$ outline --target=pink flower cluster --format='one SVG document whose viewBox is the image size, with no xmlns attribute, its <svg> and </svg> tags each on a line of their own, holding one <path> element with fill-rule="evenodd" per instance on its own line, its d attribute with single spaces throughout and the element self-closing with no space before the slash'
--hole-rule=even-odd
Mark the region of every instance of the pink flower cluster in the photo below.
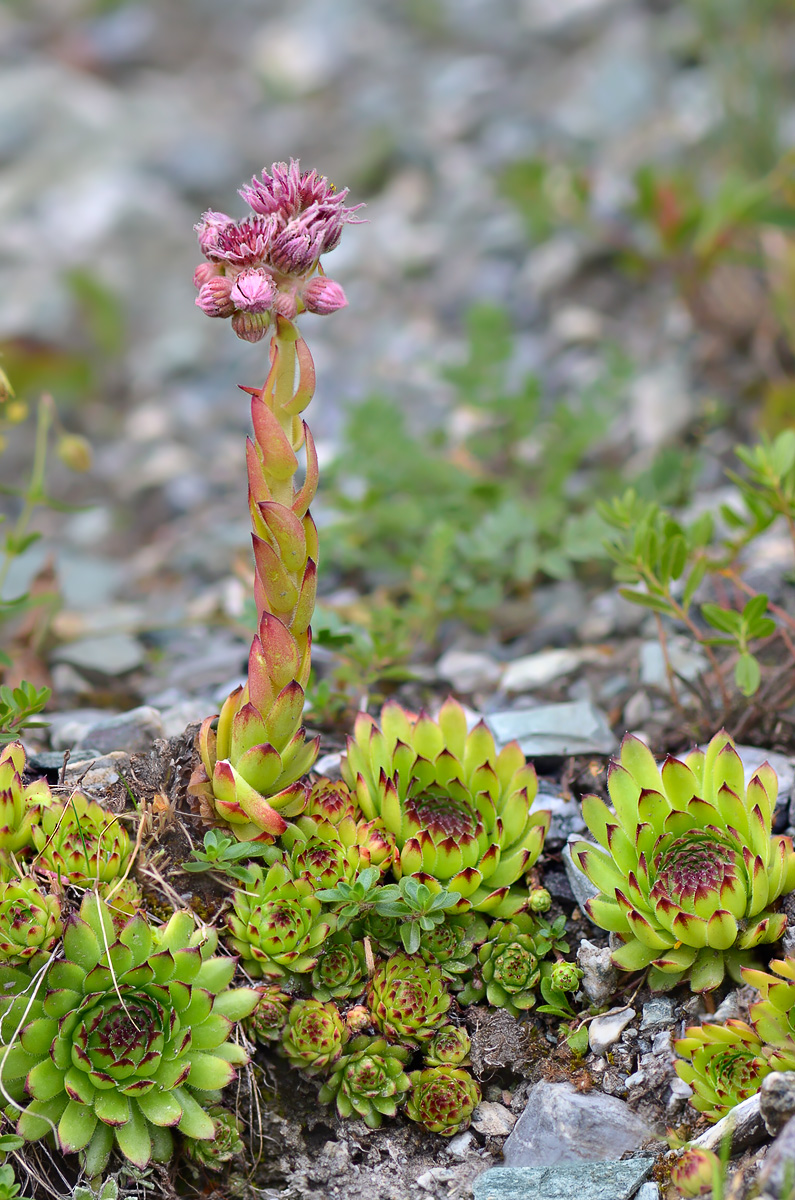
<svg viewBox="0 0 795 1200">
<path fill-rule="evenodd" d="M 254 213 L 238 223 L 223 212 L 207 211 L 196 228 L 200 248 L 207 261 L 197 266 L 193 281 L 200 292 L 195 303 L 210 317 L 231 318 L 236 336 L 255 343 L 265 335 L 275 313 L 290 319 L 305 310 L 326 316 L 347 303 L 342 287 L 324 274 L 319 266 L 320 256 L 338 246 L 345 223 L 357 221 L 353 214 L 362 206 L 345 207 L 348 189 L 339 192 L 315 171 L 302 174 L 298 161 L 276 164 L 239 191 Z"/>
</svg>

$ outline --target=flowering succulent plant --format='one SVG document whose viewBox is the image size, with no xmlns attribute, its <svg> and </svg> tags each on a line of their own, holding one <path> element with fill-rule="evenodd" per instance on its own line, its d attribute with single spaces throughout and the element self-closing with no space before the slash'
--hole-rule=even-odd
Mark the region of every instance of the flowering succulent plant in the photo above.
<svg viewBox="0 0 795 1200">
<path fill-rule="evenodd" d="M 190 786 L 208 822 L 226 822 L 240 840 L 272 841 L 306 805 L 306 787 L 299 782 L 317 757 L 318 740 L 307 741 L 301 725 L 305 689 L 310 673 L 311 618 L 315 603 L 318 538 L 309 510 L 318 482 L 317 456 L 310 431 L 300 415 L 312 399 L 315 375 L 311 354 L 291 320 L 305 309 L 325 316 L 346 303 L 341 287 L 319 271 L 319 258 L 338 244 L 344 225 L 354 219 L 356 208 L 344 205 L 348 190 L 338 192 L 315 172 L 302 173 L 297 161 L 276 164 L 240 192 L 254 213 L 240 223 L 220 212 L 207 212 L 197 227 L 200 247 L 207 261 L 196 268 L 197 304 L 210 317 L 230 318 L 237 337 L 256 343 L 273 326 L 268 377 L 261 389 L 250 389 L 254 437 L 247 444 L 247 467 L 255 567 L 255 598 L 259 624 L 250 650 L 247 682 L 228 697 L 219 716 L 205 721 L 199 735 L 201 761 Z M 306 459 L 305 479 L 299 488 L 294 481 L 302 450 Z"/>
<path fill-rule="evenodd" d="M 26 877 L 0 884 L 0 959 L 11 965 L 17 965 L 52 950 L 63 930 L 60 905 L 55 897 L 41 892 L 32 878 Z"/>
<path fill-rule="evenodd" d="M 387 1037 L 411 1045 L 418 1045 L 430 1040 L 444 1021 L 453 999 L 446 990 L 440 969 L 433 964 L 427 964 L 420 958 L 398 952 L 376 968 L 368 989 L 368 1003 L 378 1026 Z"/>
<path fill-rule="evenodd" d="M 479 1086 L 468 1072 L 459 1068 L 443 1065 L 409 1073 L 412 1089 L 407 1102 L 406 1112 L 410 1119 L 422 1125 L 431 1132 L 449 1137 L 468 1128 L 474 1110 L 480 1101 L 481 1095 Z"/>
<path fill-rule="evenodd" d="M 84 887 L 113 881 L 125 871 L 131 852 L 130 839 L 118 817 L 81 793 L 75 792 L 65 801 L 53 802 L 42 810 L 40 823 L 33 826 L 32 834 L 37 853 L 37 866 L 53 872 L 62 882 Z"/>
<path fill-rule="evenodd" d="M 336 1101 L 337 1112 L 344 1119 L 357 1115 L 371 1128 L 379 1128 L 384 1116 L 394 1116 L 411 1085 L 403 1069 L 410 1056 L 410 1049 L 397 1045 L 388 1045 L 385 1039 L 362 1035 L 351 1040 L 333 1067 L 332 1073 L 321 1089 L 319 1095 L 320 1102 L 326 1104 Z"/>
<path fill-rule="evenodd" d="M 333 1002 L 324 1003 L 314 999 L 299 999 L 291 1006 L 282 1035 L 282 1047 L 292 1066 L 302 1069 L 309 1074 L 316 1074 L 326 1071 L 340 1056 L 347 1035 L 347 1031 Z"/>
<path fill-rule="evenodd" d="M 424 882 L 461 893 L 460 911 L 472 908 L 497 916 L 510 916 L 527 903 L 527 892 L 512 894 L 509 889 L 538 858 L 550 820 L 549 812 L 531 810 L 537 787 L 536 774 L 514 742 L 498 753 L 493 737 L 483 722 L 468 733 L 465 712 L 452 698 L 443 705 L 437 722 L 424 713 L 414 716 L 392 701 L 382 708 L 380 726 L 366 714 L 359 714 L 342 763 L 342 773 L 367 818 L 380 818 L 396 839 L 399 853 L 392 868 L 397 875 L 416 875 Z"/>
<path fill-rule="evenodd" d="M 323 915 L 321 902 L 315 898 L 312 884 L 305 878 L 293 880 L 283 863 L 275 862 L 265 875 L 256 863 L 250 867 L 251 882 L 246 888 L 235 891 L 233 911 L 227 919 L 232 936 L 227 939 L 232 949 L 241 956 L 249 974 L 274 979 L 286 977 L 290 973 L 305 973 L 313 970 L 317 963 L 323 943 L 334 927 L 334 916 Z"/>
<path fill-rule="evenodd" d="M 724 1026 L 710 1023 L 686 1029 L 685 1037 L 675 1042 L 675 1051 L 682 1057 L 674 1063 L 677 1074 L 694 1090 L 689 1102 L 712 1121 L 720 1120 L 731 1108 L 758 1091 L 764 1078 L 772 1069 L 763 1043 L 758 1033 L 744 1021 L 729 1019 Z"/>
<path fill-rule="evenodd" d="M 616 965 L 631 972 L 651 966 L 649 981 L 653 989 L 665 989 L 687 977 L 694 992 L 717 988 L 727 970 L 737 981 L 753 947 L 779 939 L 787 919 L 773 907 L 780 895 L 795 888 L 795 855 L 790 838 L 770 835 L 777 788 L 775 772 L 765 763 L 745 787 L 743 766 L 728 735 L 720 732 L 704 751 L 695 750 L 683 761 L 668 757 L 660 770 L 646 745 L 628 734 L 622 744 L 619 762 L 612 763 L 607 782 L 613 810 L 595 795 L 583 800 L 583 817 L 601 849 L 582 841 L 573 846 L 574 859 L 601 893 L 585 905 L 590 916 L 599 926 L 619 934 L 624 942 L 612 955 Z"/>
<path fill-rule="evenodd" d="M 32 828 L 39 820 L 42 809 L 51 803 L 51 793 L 45 779 L 41 779 L 27 785 L 23 784 L 23 774 L 26 763 L 26 755 L 22 743 L 14 742 L 5 746 L 0 753 L 0 851 L 15 853 L 32 844 Z"/>
<path fill-rule="evenodd" d="M 248 1061 L 244 1050 L 228 1039 L 234 1023 L 252 1012 L 258 993 L 249 988 L 229 989 L 236 960 L 212 956 L 218 937 L 210 931 L 195 932 L 191 913 L 179 912 L 154 936 L 142 915 L 134 916 L 117 935 L 107 905 L 90 892 L 64 932 L 62 959 L 52 962 L 37 978 L 33 994 L 28 974 L 8 972 L 0 1032 L 7 1048 L 2 1060 L 3 1093 L 14 1101 L 18 1135 L 34 1141 L 54 1132 L 63 1153 L 80 1152 L 88 1175 L 103 1171 L 114 1145 L 138 1168 L 171 1157 L 173 1128 L 190 1139 L 213 1139 L 217 1126 L 206 1110 L 208 1097 L 235 1078 L 235 1067 Z"/>
</svg>

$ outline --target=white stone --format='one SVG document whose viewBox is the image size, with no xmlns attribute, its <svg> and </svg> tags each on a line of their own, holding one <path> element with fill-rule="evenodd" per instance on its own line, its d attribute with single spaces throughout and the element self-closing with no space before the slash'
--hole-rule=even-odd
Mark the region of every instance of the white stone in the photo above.
<svg viewBox="0 0 795 1200">
<path fill-rule="evenodd" d="M 436 663 L 436 670 L 439 677 L 451 683 L 456 691 L 468 694 L 478 690 L 495 688 L 500 679 L 503 667 L 487 654 L 450 648 Z"/>
<path fill-rule="evenodd" d="M 597 649 L 590 646 L 580 649 L 570 649 L 566 648 L 546 650 L 514 660 L 505 670 L 502 681 L 503 690 L 509 693 L 521 693 L 539 687 L 571 672 L 588 662 L 604 661 L 604 655 Z"/>
<path fill-rule="evenodd" d="M 598 1055 L 604 1054 L 607 1049 L 618 1041 L 627 1025 L 635 1018 L 636 1011 L 628 1006 L 611 1009 L 606 1013 L 598 1016 L 591 1021 L 589 1027 L 589 1044 L 592 1051 Z"/>
<path fill-rule="evenodd" d="M 604 321 L 599 313 L 583 306 L 570 305 L 560 309 L 552 319 L 551 332 L 563 344 L 568 345 L 597 343 L 604 335 Z"/>
<path fill-rule="evenodd" d="M 502 1104 L 482 1100 L 475 1110 L 472 1117 L 472 1127 L 475 1131 L 485 1135 L 500 1136 L 506 1136 L 510 1134 L 517 1120 L 516 1116 Z"/>
</svg>

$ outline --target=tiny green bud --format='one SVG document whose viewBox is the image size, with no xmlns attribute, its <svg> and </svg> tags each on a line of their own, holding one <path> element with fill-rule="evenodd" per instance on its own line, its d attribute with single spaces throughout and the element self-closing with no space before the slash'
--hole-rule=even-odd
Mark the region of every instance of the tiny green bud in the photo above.
<svg viewBox="0 0 795 1200">
<path fill-rule="evenodd" d="M 583 973 L 575 964 L 565 961 L 558 961 L 553 966 L 551 976 L 552 985 L 557 991 L 572 992 L 576 991 Z"/>
<path fill-rule="evenodd" d="M 28 414 L 28 406 L 24 401 L 12 399 L 9 399 L 4 405 L 2 412 L 2 416 L 10 424 L 20 424 L 25 420 Z"/>
<path fill-rule="evenodd" d="M 85 438 L 77 435 L 65 434 L 60 439 L 57 446 L 57 452 L 60 459 L 73 471 L 83 473 L 90 469 L 92 461 L 91 446 Z"/>
<path fill-rule="evenodd" d="M 548 890 L 542 887 L 536 887 L 531 890 L 529 898 L 529 908 L 531 912 L 538 914 L 545 913 L 551 908 L 552 902 L 552 898 Z"/>
</svg>

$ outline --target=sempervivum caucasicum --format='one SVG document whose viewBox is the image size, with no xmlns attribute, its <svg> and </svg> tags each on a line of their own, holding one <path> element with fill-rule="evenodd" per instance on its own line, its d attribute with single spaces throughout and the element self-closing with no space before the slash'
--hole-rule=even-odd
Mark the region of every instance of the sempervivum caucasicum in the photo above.
<svg viewBox="0 0 795 1200">
<path fill-rule="evenodd" d="M 775 900 L 795 887 L 795 855 L 790 838 L 770 835 L 777 790 L 776 775 L 765 763 L 745 787 L 743 765 L 728 735 L 721 731 L 704 751 L 694 750 L 683 762 L 669 756 L 659 770 L 651 753 L 639 739 L 627 735 L 622 744 L 619 761 L 612 763 L 607 782 L 613 810 L 595 795 L 583 800 L 583 815 L 600 848 L 580 841 L 572 848 L 575 860 L 601 894 L 586 903 L 589 915 L 601 927 L 619 934 L 624 942 L 612 955 L 616 965 L 629 972 L 651 967 L 649 982 L 654 989 L 667 989 L 686 977 L 694 991 L 708 991 L 720 985 L 726 969 L 736 981 L 754 946 L 778 940 L 786 926 L 786 915 L 774 911 Z"/>
<path fill-rule="evenodd" d="M 206 1111 L 212 1094 L 235 1078 L 235 1067 L 248 1061 L 244 1050 L 229 1039 L 234 1023 L 252 1012 L 258 996 L 252 988 L 229 989 L 236 960 L 212 956 L 218 940 L 213 932 L 196 932 L 191 914 L 179 911 L 155 936 L 141 915 L 133 917 L 116 936 L 108 906 L 89 893 L 63 933 L 63 958 L 43 968 L 33 983 L 23 971 L 4 970 L 5 995 L 0 1033 L 7 1048 L 2 1060 L 2 1084 L 21 1137 L 33 1141 L 54 1133 L 63 1153 L 80 1152 L 86 1174 L 96 1175 L 105 1168 L 114 1145 L 136 1166 L 143 1168 L 152 1160 L 166 1161 L 173 1151 L 172 1130 L 194 1139 L 213 1139 L 216 1125 Z"/>
<path fill-rule="evenodd" d="M 468 1072 L 459 1068 L 443 1065 L 409 1073 L 409 1077 L 412 1087 L 407 1103 L 406 1112 L 410 1119 L 418 1123 L 431 1132 L 449 1137 L 466 1129 L 470 1124 L 472 1113 L 481 1100 L 480 1088 Z"/>
<path fill-rule="evenodd" d="M 756 1031 L 767 1045 L 771 1069 L 778 1071 L 795 1071 L 795 958 L 789 957 L 782 960 L 771 961 L 769 965 L 774 974 L 754 969 L 744 969 L 742 973 L 745 982 L 758 989 L 761 995 L 760 1000 L 750 1006 L 750 1014 Z"/>
<path fill-rule="evenodd" d="M 362 1035 L 349 1042 L 344 1053 L 335 1063 L 331 1074 L 319 1093 L 319 1101 L 326 1104 L 336 1100 L 337 1112 L 344 1119 L 359 1115 L 370 1128 L 379 1128 L 384 1116 L 394 1116 L 409 1089 L 409 1080 L 403 1069 L 410 1055 L 409 1048 L 396 1045 L 388 1045 L 385 1039 Z"/>
<path fill-rule="evenodd" d="M 31 960 L 40 953 L 47 953 L 52 950 L 62 932 L 60 904 L 55 897 L 41 892 L 31 877 L 23 877 L 0 884 L 0 959 L 11 965 L 18 965 Z"/>
<path fill-rule="evenodd" d="M 677 1161 L 671 1171 L 671 1181 L 683 1200 L 695 1200 L 699 1197 L 710 1197 L 721 1194 L 720 1187 L 724 1172 L 720 1158 L 712 1151 L 696 1147 L 688 1147 Z"/>
<path fill-rule="evenodd" d="M 421 958 L 399 952 L 377 967 L 371 979 L 368 994 L 368 1004 L 380 1029 L 387 1037 L 415 1046 L 430 1040 L 445 1021 L 452 999 L 446 988 L 442 974 L 438 966 L 424 962 Z"/>
<path fill-rule="evenodd" d="M 340 1056 L 347 1034 L 347 1029 L 343 1024 L 336 1006 L 333 1002 L 323 1003 L 313 999 L 298 999 L 291 1007 L 282 1035 L 282 1047 L 291 1065 L 310 1074 L 325 1072 Z"/>
<path fill-rule="evenodd" d="M 76 791 L 67 801 L 54 802 L 42 810 L 40 823 L 33 827 L 32 835 L 37 852 L 37 865 L 54 873 L 62 882 L 84 887 L 110 882 L 123 873 L 131 852 L 129 837 L 118 816 Z"/>
<path fill-rule="evenodd" d="M 724 1025 L 710 1023 L 686 1029 L 684 1038 L 675 1041 L 675 1051 L 682 1057 L 674 1063 L 677 1073 L 694 1090 L 689 1102 L 712 1121 L 718 1121 L 732 1108 L 758 1091 L 764 1078 L 771 1070 L 766 1049 L 757 1032 L 743 1021 L 731 1019 Z"/>
<path fill-rule="evenodd" d="M 250 975 L 278 979 L 293 973 L 305 973 L 313 970 L 319 958 L 322 944 L 334 927 L 334 917 L 322 914 L 322 903 L 315 898 L 313 885 L 305 878 L 293 880 L 283 863 L 275 862 L 265 875 L 256 863 L 249 868 L 251 879 L 246 888 L 235 891 L 233 912 L 227 918 L 231 936 L 227 940 L 233 951 L 241 956 Z"/>
<path fill-rule="evenodd" d="M 23 779 L 27 756 L 21 743 L 15 742 L 4 747 L 0 753 L 0 850 L 16 853 L 32 844 L 32 828 L 39 821 L 42 808 L 50 804 L 52 799 L 49 787 L 45 779 L 41 779 L 25 786 Z"/>
<path fill-rule="evenodd" d="M 436 1033 L 424 1052 L 424 1061 L 426 1066 L 466 1066 L 470 1064 L 471 1040 L 466 1030 L 462 1026 L 446 1025 Z"/>
<path fill-rule="evenodd" d="M 509 889 L 539 857 L 550 820 L 549 812 L 531 810 L 537 789 L 536 774 L 514 742 L 497 752 L 493 736 L 483 722 L 468 733 L 465 712 L 451 698 L 443 705 L 437 722 L 424 713 L 415 717 L 395 702 L 388 702 L 381 711 L 380 725 L 364 713 L 358 717 L 342 763 L 342 773 L 367 818 L 380 817 L 388 831 L 396 837 L 398 853 L 392 866 L 397 876 L 416 875 L 429 884 L 459 892 L 461 911 L 472 908 L 496 916 L 509 916 L 527 903 L 527 892 L 512 894 Z"/>
</svg>

